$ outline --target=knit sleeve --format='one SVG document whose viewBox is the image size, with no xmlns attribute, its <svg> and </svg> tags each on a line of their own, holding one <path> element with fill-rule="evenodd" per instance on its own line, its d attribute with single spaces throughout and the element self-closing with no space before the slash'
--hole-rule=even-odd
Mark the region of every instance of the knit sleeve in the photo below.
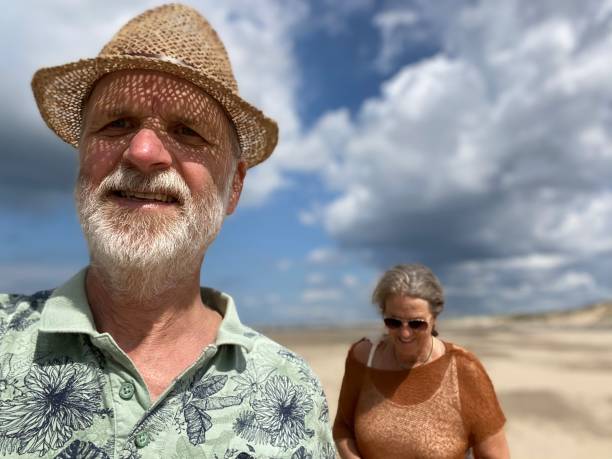
<svg viewBox="0 0 612 459">
<path fill-rule="evenodd" d="M 466 428 L 469 433 L 470 444 L 478 444 L 489 436 L 498 432 L 503 426 L 506 420 L 498 400 L 492 383 L 483 366 L 475 356 L 468 352 L 461 352 L 458 360 L 458 370 L 460 397 L 462 408 L 462 414 Z"/>
<path fill-rule="evenodd" d="M 358 361 L 353 354 L 355 348 L 360 342 L 354 344 L 348 352 L 345 364 L 345 370 L 340 392 L 337 412 L 333 427 L 333 436 L 336 441 L 342 438 L 355 438 L 354 431 L 355 409 L 358 400 L 365 368 Z"/>
</svg>

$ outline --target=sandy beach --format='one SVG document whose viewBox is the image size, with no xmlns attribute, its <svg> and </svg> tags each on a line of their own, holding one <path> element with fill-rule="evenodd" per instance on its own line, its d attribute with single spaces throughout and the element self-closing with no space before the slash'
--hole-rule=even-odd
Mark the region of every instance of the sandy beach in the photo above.
<svg viewBox="0 0 612 459">
<path fill-rule="evenodd" d="M 612 306 L 606 305 L 566 313 L 498 318 L 470 318 L 442 321 L 439 327 L 441 339 L 459 344 L 474 352 L 484 364 L 493 382 L 507 418 L 506 430 L 513 459 L 577 458 L 612 459 Z M 366 326 L 353 329 L 283 330 L 266 330 L 269 336 L 302 355 L 311 365 L 319 376 L 326 390 L 332 418 L 335 416 L 347 349 L 351 343 L 363 336 L 372 336 L 381 330 L 374 326 Z"/>
</svg>

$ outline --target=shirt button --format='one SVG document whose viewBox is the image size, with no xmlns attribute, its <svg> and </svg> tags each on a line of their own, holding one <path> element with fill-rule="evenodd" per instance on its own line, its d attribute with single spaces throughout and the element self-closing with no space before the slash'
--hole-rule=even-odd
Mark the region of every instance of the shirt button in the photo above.
<svg viewBox="0 0 612 459">
<path fill-rule="evenodd" d="M 134 394 L 135 390 L 134 384 L 130 382 L 122 382 L 119 391 L 119 395 L 122 399 L 127 400 L 131 399 Z"/>
<path fill-rule="evenodd" d="M 136 447 L 140 449 L 143 448 L 149 444 L 150 440 L 149 434 L 146 432 L 141 432 L 136 435 L 134 442 Z"/>
</svg>

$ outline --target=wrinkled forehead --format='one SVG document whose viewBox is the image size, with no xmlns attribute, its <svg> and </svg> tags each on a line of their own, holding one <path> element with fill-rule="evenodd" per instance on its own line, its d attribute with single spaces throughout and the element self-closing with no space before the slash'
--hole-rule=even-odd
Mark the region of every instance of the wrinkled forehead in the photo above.
<svg viewBox="0 0 612 459">
<path fill-rule="evenodd" d="M 125 70 L 107 74 L 96 83 L 84 107 L 84 118 L 93 113 L 115 114 L 119 115 L 136 112 L 169 113 L 175 117 L 201 119 L 209 121 L 216 119 L 231 123 L 225 111 L 218 102 L 205 92 L 188 81 L 167 73 L 147 70 Z"/>
</svg>

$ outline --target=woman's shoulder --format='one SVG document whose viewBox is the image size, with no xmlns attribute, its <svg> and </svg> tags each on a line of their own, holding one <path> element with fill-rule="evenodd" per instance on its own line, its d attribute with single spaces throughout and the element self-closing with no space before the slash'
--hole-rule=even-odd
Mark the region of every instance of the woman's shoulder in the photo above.
<svg viewBox="0 0 612 459">
<path fill-rule="evenodd" d="M 459 376 L 465 378 L 463 379 L 476 380 L 481 379 L 483 376 L 488 378 L 486 371 L 477 356 L 472 352 L 463 347 L 453 343 L 445 342 L 446 348 L 449 353 L 455 357 L 459 374 Z"/>
<path fill-rule="evenodd" d="M 462 360 L 477 360 L 476 356 L 470 351 L 464 347 L 454 343 L 447 341 L 443 341 L 445 345 L 447 352 L 454 354 L 458 358 Z"/>
<path fill-rule="evenodd" d="M 374 344 L 379 342 L 379 340 L 375 338 L 369 337 L 364 337 L 352 344 L 348 354 L 348 358 L 353 361 L 365 366 L 367 364 L 371 349 Z"/>
</svg>

